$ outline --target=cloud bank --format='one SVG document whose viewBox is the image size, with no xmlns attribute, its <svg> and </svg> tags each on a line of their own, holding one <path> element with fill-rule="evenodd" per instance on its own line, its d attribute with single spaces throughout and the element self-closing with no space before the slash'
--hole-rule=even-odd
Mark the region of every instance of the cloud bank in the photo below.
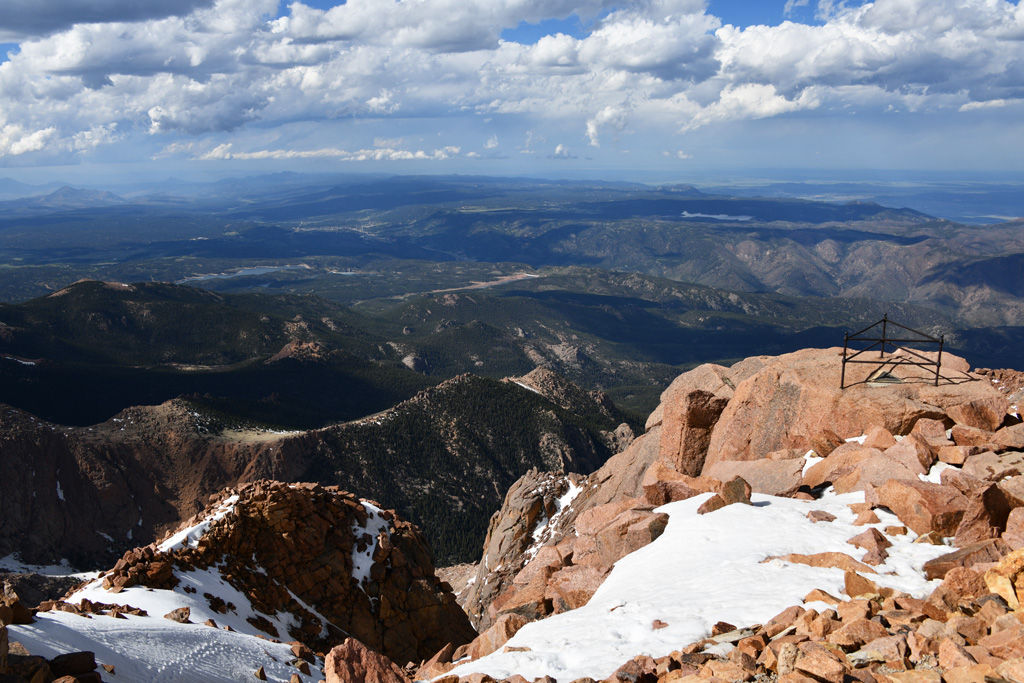
<svg viewBox="0 0 1024 683">
<path fill-rule="evenodd" d="M 83 157 L 115 145 L 129 155 L 139 139 L 163 146 L 162 157 L 178 155 L 202 160 L 300 158 L 437 160 L 490 153 L 502 140 L 549 128 L 576 133 L 549 157 L 565 159 L 571 146 L 601 151 L 647 135 L 666 137 L 665 148 L 689 148 L 688 137 L 723 124 L 786 117 L 913 116 L 1020 116 L 1024 99 L 1024 5 L 1006 0 L 883 0 L 859 5 L 818 0 L 816 26 L 781 19 L 779 25 L 738 27 L 722 23 L 701 0 L 425 0 L 351 0 L 326 11 L 295 2 L 283 7 L 275 0 L 9 0 L 0 19 L 0 35 L 19 44 L 0 68 L 0 159 L 34 155 L 42 163 Z M 353 127 L 347 140 L 312 143 L 318 124 L 429 120 L 443 141 L 416 143 L 416 149 L 376 148 Z M 589 29 L 577 36 L 554 32 L 528 45 L 501 39 L 503 30 L 575 16 Z M 493 122 L 493 133 L 478 134 L 483 122 Z M 788 0 L 787 13 L 808 0 Z"/>
</svg>

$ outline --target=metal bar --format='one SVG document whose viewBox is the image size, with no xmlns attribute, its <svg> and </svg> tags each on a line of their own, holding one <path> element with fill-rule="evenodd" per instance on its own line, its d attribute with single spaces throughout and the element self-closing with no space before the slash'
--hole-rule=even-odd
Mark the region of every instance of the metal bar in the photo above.
<svg viewBox="0 0 1024 683">
<path fill-rule="evenodd" d="M 842 365 L 841 376 L 841 390 L 845 388 L 845 373 L 847 361 L 847 354 L 849 334 L 844 332 L 844 345 Z"/>
<path fill-rule="evenodd" d="M 887 332 L 887 313 L 883 316 L 882 325 L 882 346 L 879 358 L 880 357 L 884 357 L 886 342 Z"/>
<path fill-rule="evenodd" d="M 852 359 L 855 358 L 861 354 L 869 351 L 873 349 L 878 344 L 872 344 L 872 345 L 864 349 L 859 350 L 848 358 Z M 873 362 L 878 362 L 876 361 L 870 361 Z"/>
<path fill-rule="evenodd" d="M 942 353 L 943 349 L 944 341 L 944 335 L 940 335 L 939 344 L 938 359 L 936 365 L 936 371 L 935 386 L 937 387 L 939 383 Z"/>
<path fill-rule="evenodd" d="M 893 325 L 897 325 L 896 326 L 925 338 L 925 339 L 918 341 L 927 341 L 933 343 L 939 343 L 940 339 L 931 336 L 927 334 L 901 324 L 892 321 L 888 321 Z"/>
<path fill-rule="evenodd" d="M 882 321 L 879 321 L 849 336 L 852 338 L 854 338 L 861 334 L 878 325 Z"/>
<path fill-rule="evenodd" d="M 890 343 L 893 342 L 913 343 L 922 344 L 937 344 L 939 341 L 932 342 L 927 340 L 896 338 L 888 337 L 884 340 Z M 856 338 L 852 336 L 849 338 L 853 341 L 883 341 L 879 338 L 872 338 L 862 337 Z"/>
</svg>

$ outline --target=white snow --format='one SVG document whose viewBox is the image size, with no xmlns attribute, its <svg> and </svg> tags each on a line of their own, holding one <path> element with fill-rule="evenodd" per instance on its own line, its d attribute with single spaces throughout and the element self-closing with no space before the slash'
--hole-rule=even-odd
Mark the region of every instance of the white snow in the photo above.
<svg viewBox="0 0 1024 683">
<path fill-rule="evenodd" d="M 550 518 L 544 517 L 539 520 L 532 534 L 533 544 L 523 553 L 526 558 L 525 565 L 533 559 L 550 536 L 550 532 L 557 523 L 563 513 L 584 488 L 574 484 L 571 480 L 567 480 L 568 486 L 566 493 L 554 501 L 557 510 Z"/>
<path fill-rule="evenodd" d="M 221 519 L 234 510 L 234 506 L 238 499 L 238 495 L 233 495 L 221 502 L 214 512 L 195 525 L 184 529 L 176 533 L 161 543 L 157 549 L 161 552 L 170 552 L 177 549 L 187 547 L 195 547 L 200 539 L 214 522 Z"/>
<path fill-rule="evenodd" d="M 64 495 L 59 479 L 56 482 L 56 490 L 59 501 L 65 501 Z"/>
<path fill-rule="evenodd" d="M 381 510 L 367 501 L 360 501 L 367 513 L 367 521 L 365 527 L 359 525 L 358 521 L 353 522 L 352 531 L 357 541 L 363 534 L 367 534 L 371 537 L 363 552 L 359 552 L 357 543 L 353 543 L 352 554 L 352 563 L 353 567 L 352 574 L 361 588 L 370 577 L 370 572 L 373 565 L 373 556 L 378 543 L 377 537 L 382 532 L 389 536 L 388 523 L 384 518 Z"/>
<path fill-rule="evenodd" d="M 116 680 L 173 683 L 184 681 L 202 681 L 206 683 L 233 683 L 254 679 L 253 674 L 262 665 L 269 681 L 286 682 L 299 670 L 286 664 L 293 658 L 289 645 L 261 640 L 253 636 L 195 624 L 180 624 L 158 617 L 129 617 L 123 620 L 105 616 L 84 617 L 62 612 L 38 613 L 34 624 L 8 627 L 10 640 L 21 642 L 32 654 L 50 658 L 68 652 L 86 650 L 94 652 L 98 663 L 115 665 Z M 317 681 L 320 676 L 316 671 L 314 676 L 299 675 L 302 681 Z"/>
<path fill-rule="evenodd" d="M 516 384 L 532 392 L 543 396 L 543 394 L 535 388 L 529 385 L 515 379 Z"/>
<path fill-rule="evenodd" d="M 708 635 L 713 624 L 721 620 L 740 626 L 762 623 L 789 606 L 801 604 L 802 598 L 816 587 L 841 598 L 845 573 L 839 569 L 811 567 L 764 558 L 792 553 L 811 554 L 838 550 L 859 559 L 866 552 L 846 542 L 872 525 L 880 530 L 899 521 L 886 510 L 877 510 L 881 523 L 865 526 L 852 526 L 855 516 L 847 504 L 863 502 L 863 493 L 836 495 L 829 489 L 820 500 L 806 501 L 754 494 L 754 506 L 735 504 L 703 516 L 695 512 L 711 493 L 659 507 L 671 517 L 665 533 L 654 542 L 618 561 L 609 577 L 584 607 L 524 626 L 506 645 L 530 649 L 523 652 L 499 652 L 462 665 L 448 673 L 462 676 L 481 671 L 499 679 L 518 673 L 528 680 L 548 674 L 561 681 L 585 677 L 601 680 L 637 654 L 659 657 Z M 950 551 L 948 547 L 913 543 L 914 533 L 890 538 L 889 558 L 869 579 L 920 597 L 932 591 L 937 583 L 928 584 L 922 573 L 923 562 Z M 805 517 L 810 510 L 824 510 L 836 516 L 834 523 L 813 523 Z M 654 618 L 670 624 L 662 630 L 651 630 Z"/>
</svg>

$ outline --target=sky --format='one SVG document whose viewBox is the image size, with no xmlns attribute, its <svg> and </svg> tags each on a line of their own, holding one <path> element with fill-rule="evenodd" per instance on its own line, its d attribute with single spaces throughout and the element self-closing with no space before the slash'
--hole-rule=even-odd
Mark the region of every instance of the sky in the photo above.
<svg viewBox="0 0 1024 683">
<path fill-rule="evenodd" d="M 609 179 L 644 172 L 681 177 L 724 169 L 900 170 L 1024 172 L 1024 5 L 1018 0 L 515 0 L 312 0 L 288 3 L 271 0 L 4 0 L 0 31 L 0 175 L 35 183 L 59 176 L 88 178 L 202 176 L 283 170 L 565 176 L 593 172 Z"/>
</svg>

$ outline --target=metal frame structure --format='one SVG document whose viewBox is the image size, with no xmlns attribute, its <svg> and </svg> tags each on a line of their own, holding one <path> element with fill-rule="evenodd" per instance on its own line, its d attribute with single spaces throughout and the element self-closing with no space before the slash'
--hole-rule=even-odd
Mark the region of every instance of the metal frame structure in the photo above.
<svg viewBox="0 0 1024 683">
<path fill-rule="evenodd" d="M 841 389 L 845 389 L 846 363 L 866 363 L 877 364 L 879 370 L 888 364 L 897 365 L 910 365 L 935 368 L 934 384 L 938 387 L 944 340 L 944 334 L 937 338 L 889 320 L 885 314 L 883 319 L 854 334 L 845 333 L 841 379 Z M 919 344 L 938 344 L 937 360 L 931 360 L 916 350 L 900 345 L 908 343 Z M 890 325 L 918 336 L 913 339 L 888 336 L 890 332 Z M 884 358 L 887 344 L 895 351 L 901 350 L 912 356 L 909 358 Z M 850 342 L 872 342 L 869 346 L 848 356 Z M 859 359 L 860 354 L 865 354 L 880 346 L 878 359 Z M 881 337 L 863 336 L 881 324 Z"/>
</svg>

